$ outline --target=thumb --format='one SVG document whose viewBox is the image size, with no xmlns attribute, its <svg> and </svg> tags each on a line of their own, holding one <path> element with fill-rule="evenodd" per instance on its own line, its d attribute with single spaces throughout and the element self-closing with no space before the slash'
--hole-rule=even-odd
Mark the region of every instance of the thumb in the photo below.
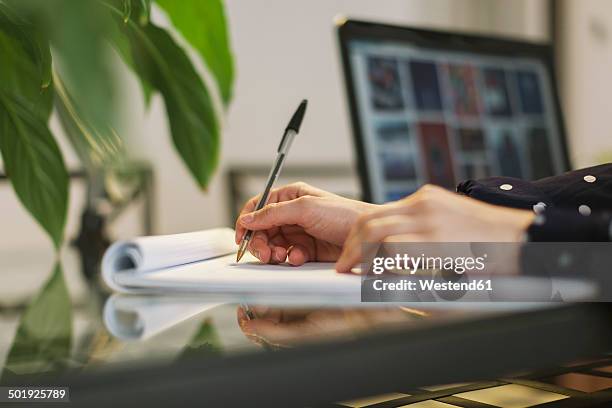
<svg viewBox="0 0 612 408">
<path fill-rule="evenodd" d="M 241 225 L 251 230 L 263 230 L 286 225 L 303 225 L 306 220 L 307 216 L 305 212 L 308 203 L 307 197 L 302 197 L 288 201 L 268 204 L 260 210 L 242 215 L 238 220 Z"/>
</svg>

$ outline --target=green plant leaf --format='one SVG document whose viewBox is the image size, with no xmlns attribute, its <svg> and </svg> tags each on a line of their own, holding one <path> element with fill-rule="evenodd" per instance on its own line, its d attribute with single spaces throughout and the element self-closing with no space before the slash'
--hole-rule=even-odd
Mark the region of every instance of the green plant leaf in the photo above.
<svg viewBox="0 0 612 408">
<path fill-rule="evenodd" d="M 61 153 L 47 126 L 48 116 L 52 105 L 52 94 L 49 87 L 41 91 L 40 87 L 45 69 L 40 69 L 36 62 L 24 49 L 21 42 L 14 37 L 6 34 L 0 27 L 0 68 L 0 152 L 2 156 L 5 170 L 19 199 L 50 236 L 56 248 L 61 246 L 66 216 L 68 197 L 68 176 Z"/>
<path fill-rule="evenodd" d="M 150 19 L 151 3 L 152 0 L 140 0 L 140 11 L 139 22 L 141 25 L 145 25 L 149 23 Z"/>
<path fill-rule="evenodd" d="M 131 15 L 132 8 L 131 7 L 132 1 L 130 0 L 123 0 L 123 16 L 124 22 L 126 22 L 130 19 Z"/>
<path fill-rule="evenodd" d="M 32 60 L 36 61 L 36 65 L 40 71 L 41 82 L 40 84 L 41 92 L 45 91 L 51 83 L 51 55 L 48 41 L 44 37 L 40 30 L 32 24 L 23 19 L 14 9 L 4 2 L 6 0 L 0 0 L 0 26 L 4 32 L 12 36 L 19 41 Z"/>
<path fill-rule="evenodd" d="M 79 103 L 80 108 L 94 126 L 101 128 L 114 120 L 115 94 L 115 82 L 112 75 L 112 67 L 104 49 L 107 27 L 112 23 L 107 12 L 98 0 L 1 0 L 11 6 L 25 20 L 36 26 L 52 44 L 56 70 L 60 72 L 72 94 Z"/>
<path fill-rule="evenodd" d="M 234 77 L 234 68 L 225 11 L 222 0 L 156 0 L 157 4 L 166 11 L 173 24 L 183 36 L 199 53 L 217 81 L 220 93 L 226 107 L 231 100 Z"/>
<path fill-rule="evenodd" d="M 131 69 L 138 79 L 140 83 L 146 108 L 150 107 L 150 102 L 153 95 L 154 91 L 150 84 L 148 84 L 144 78 L 140 76 L 132 56 L 132 53 L 129 41 L 125 35 L 116 24 L 110 27 L 108 38 L 109 41 L 127 66 Z M 147 23 L 148 21 L 148 14 L 147 16 Z"/>
<path fill-rule="evenodd" d="M 19 95 L 27 104 L 28 108 L 40 115 L 44 119 L 48 118 L 52 109 L 52 92 L 50 75 L 51 67 L 51 60 L 48 40 L 45 44 L 40 31 L 19 17 L 17 13 L 9 6 L 0 0 L 0 32 L 3 36 L 0 45 L 1 58 L 0 71 L 0 90 L 6 93 Z"/>
<path fill-rule="evenodd" d="M 220 355 L 223 350 L 220 339 L 211 318 L 206 318 L 200 325 L 197 331 L 187 345 L 180 354 L 179 359 L 188 359 L 196 355 Z"/>
<path fill-rule="evenodd" d="M 150 23 L 142 26 L 130 20 L 126 23 L 118 21 L 129 41 L 134 67 L 139 76 L 156 90 L 160 92 L 164 98 L 174 144 L 181 157 L 200 187 L 206 188 L 218 163 L 219 145 L 219 130 L 215 110 L 209 93 L 185 52 L 166 31 Z M 121 17 L 121 11 L 109 5 L 117 17 Z"/>
<path fill-rule="evenodd" d="M 114 122 L 114 109 L 117 102 L 115 98 L 115 81 L 113 77 L 109 59 L 105 52 L 104 45 L 108 25 L 113 23 L 106 18 L 107 15 L 96 0 L 44 0 L 53 4 L 57 8 L 51 11 L 47 15 L 52 26 L 51 35 L 54 51 L 61 62 L 57 66 L 65 81 L 66 86 L 77 101 L 83 114 L 94 127 L 102 129 Z M 58 9 L 63 11 L 58 14 Z"/>
<path fill-rule="evenodd" d="M 0 149 L 4 163 L 5 171 L 9 177 L 17 195 L 23 204 L 51 237 L 56 248 L 59 249 L 63 240 L 63 233 L 66 217 L 68 198 L 68 176 L 61 153 L 45 122 L 26 107 L 24 103 L 14 96 L 10 99 L 5 95 L 0 94 Z"/>
<path fill-rule="evenodd" d="M 115 131 L 109 126 L 105 126 L 101 129 L 93 126 L 84 116 L 75 100 L 70 94 L 57 72 L 54 76 L 55 92 L 55 107 L 63 128 L 68 138 L 84 166 L 92 175 L 104 168 L 116 165 L 124 161 L 126 157 L 123 141 Z"/>
<path fill-rule="evenodd" d="M 70 353 L 72 326 L 72 312 L 70 298 L 65 282 L 61 266 L 57 263 L 50 278 L 39 293 L 32 301 L 22 315 L 12 346 L 8 354 L 2 378 L 9 375 L 38 374 L 51 370 L 63 368 Z"/>
</svg>

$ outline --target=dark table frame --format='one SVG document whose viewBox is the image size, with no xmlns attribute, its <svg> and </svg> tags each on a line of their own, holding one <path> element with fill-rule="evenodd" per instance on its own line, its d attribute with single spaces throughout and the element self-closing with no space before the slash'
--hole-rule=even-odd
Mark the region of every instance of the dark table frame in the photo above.
<svg viewBox="0 0 612 408">
<path fill-rule="evenodd" d="M 427 385 L 493 379 L 519 372 L 546 369 L 579 359 L 600 355 L 611 350 L 612 340 L 611 308 L 607 303 L 561 305 L 553 308 L 443 324 L 424 322 L 415 328 L 378 332 L 356 340 L 335 341 L 285 350 L 222 357 L 198 358 L 164 365 L 132 366 L 69 374 L 53 381 L 58 384 L 71 386 L 71 399 L 77 406 L 100 407 L 146 406 L 151 407 L 181 406 L 226 407 L 254 405 L 263 407 L 320 406 L 330 402 Z M 38 379 L 47 385 L 50 380 Z"/>
</svg>

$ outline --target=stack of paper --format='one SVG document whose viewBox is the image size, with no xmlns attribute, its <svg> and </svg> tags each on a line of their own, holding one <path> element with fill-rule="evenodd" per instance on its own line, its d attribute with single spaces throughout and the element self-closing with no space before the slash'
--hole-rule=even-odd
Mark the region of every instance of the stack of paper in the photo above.
<svg viewBox="0 0 612 408">
<path fill-rule="evenodd" d="M 341 294 L 360 294 L 360 276 L 336 273 L 332 263 L 308 263 L 300 267 L 294 267 L 287 265 L 266 265 L 247 255 L 241 263 L 235 263 L 235 253 L 237 248 L 234 242 L 234 230 L 223 228 L 190 233 L 163 236 L 143 237 L 115 243 L 107 250 L 102 263 L 103 278 L 109 287 L 120 292 L 195 292 L 226 293 Z"/>
</svg>

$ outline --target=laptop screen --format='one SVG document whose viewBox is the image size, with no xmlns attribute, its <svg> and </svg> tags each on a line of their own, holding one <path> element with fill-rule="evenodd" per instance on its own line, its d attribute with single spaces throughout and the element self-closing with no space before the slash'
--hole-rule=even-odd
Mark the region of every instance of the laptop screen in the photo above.
<svg viewBox="0 0 612 408">
<path fill-rule="evenodd" d="M 461 48 L 445 49 L 443 40 L 434 46 L 393 38 L 388 39 L 359 37 L 347 40 L 345 61 L 350 71 L 349 87 L 353 105 L 353 121 L 359 122 L 355 128 L 365 170 L 363 174 L 371 202 L 386 202 L 405 197 L 427 182 L 453 189 L 461 180 L 497 176 L 506 176 L 532 180 L 560 173 L 568 169 L 553 86 L 548 70 L 543 59 L 514 52 L 510 55 L 469 50 L 469 42 L 464 42 Z"/>
</svg>

